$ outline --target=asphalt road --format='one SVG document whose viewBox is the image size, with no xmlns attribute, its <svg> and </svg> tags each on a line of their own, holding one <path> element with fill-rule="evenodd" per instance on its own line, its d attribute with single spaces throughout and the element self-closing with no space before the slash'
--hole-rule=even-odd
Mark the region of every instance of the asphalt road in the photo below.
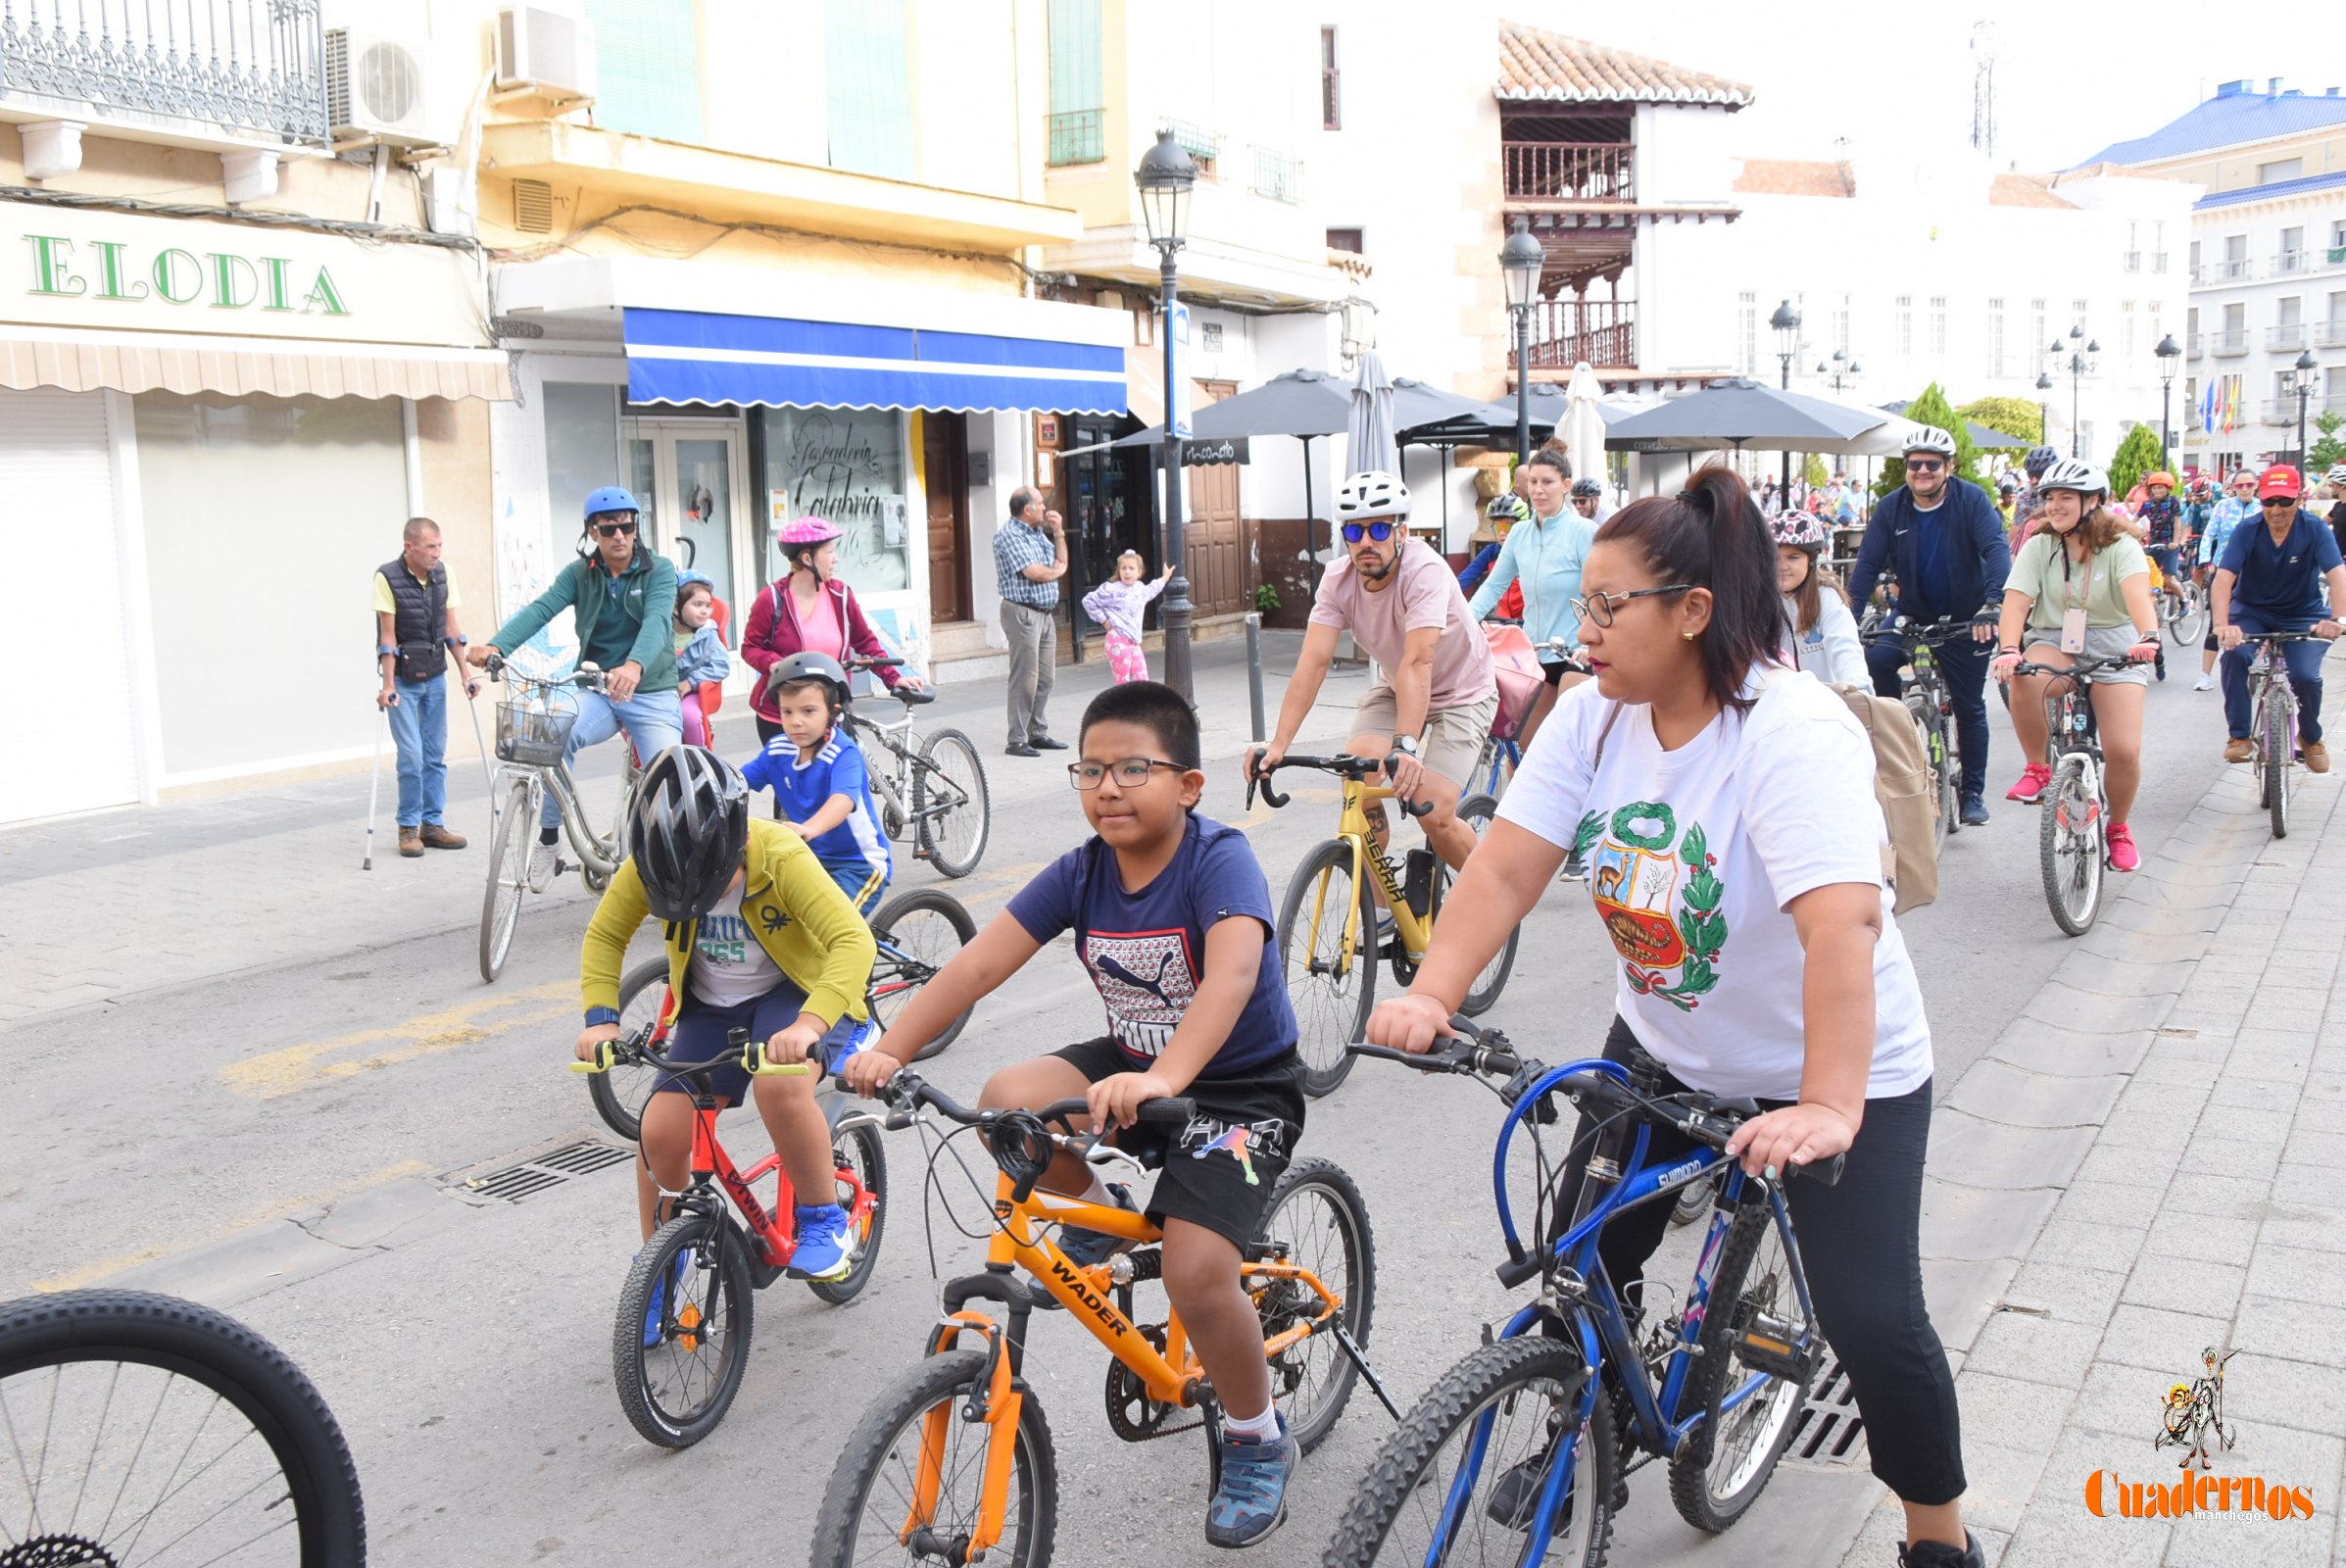
<svg viewBox="0 0 2346 1568">
<path fill-rule="evenodd" d="M 945 1277 L 973 1267 L 978 1247 L 957 1234 L 984 1206 L 948 1164 L 923 1230 L 919 1148 L 908 1134 L 889 1141 L 895 1202 L 881 1269 L 860 1300 L 835 1309 L 786 1281 L 758 1296 L 756 1344 L 739 1403 L 714 1437 L 681 1455 L 646 1446 L 618 1413 L 610 1369 L 613 1303 L 637 1235 L 627 1167 L 573 1178 L 513 1203 L 464 1196 L 462 1180 L 604 1132 L 564 1061 L 574 1030 L 578 906 L 524 919 L 503 980 L 478 985 L 468 908 L 445 934 L 0 1030 L 13 1102 L 0 1162 L 0 1297 L 81 1284 L 141 1284 L 229 1305 L 304 1363 L 346 1424 L 364 1477 L 377 1563 L 616 1562 L 713 1544 L 798 1560 L 838 1446 L 875 1391 L 913 1359 L 938 1307 L 930 1254 Z M 1372 1357 L 1406 1404 L 1507 1310 L 1487 1185 L 1492 1103 L 1471 1087 L 1364 1063 L 1338 1095 L 1313 1106 L 1303 1151 L 1336 1159 L 1359 1180 L 1374 1221 L 1379 1268 Z M 1943 855 L 1940 900 L 1907 921 L 1945 1082 L 1985 1049 L 2066 952 L 2037 889 L 2035 811 L 1995 801 L 1993 825 L 1958 835 Z M 1062 1561 L 1166 1564 L 1196 1560 L 1206 1469 L 1197 1437 L 1128 1448 L 1103 1427 L 1103 1353 L 1062 1314 L 1038 1317 L 1027 1367 L 1057 1436 Z M 1581 887 L 1560 884 L 1527 921 L 1515 977 L 1490 1020 L 1549 1060 L 1596 1049 L 1609 1015 L 1613 969 Z M 972 698 L 950 694 L 939 714 L 961 710 L 996 782 L 994 840 L 978 875 L 953 887 L 982 921 L 1082 828 L 1055 764 L 996 756 L 997 712 Z M 990 1002 L 930 1076 L 972 1093 L 992 1068 L 1099 1030 L 1099 1005 L 1062 941 Z M 2187 670 L 2151 694 L 2146 789 L 2133 822 L 2151 854 L 2221 770 L 2219 698 L 2189 691 Z M 1304 1473 L 1291 1524 L 1264 1561 L 1315 1561 L 1339 1505 L 1391 1425 L 1365 1392 Z M 1275 894 L 1334 814 L 1329 788 L 1247 821 Z M 1638 1479 L 1623 1533 L 1644 1561 L 1697 1547 L 1650 1474 Z M 1238 819 L 1235 760 L 1245 708 L 1227 679 L 1208 708 L 1212 814 Z M 1333 683 L 1307 742 L 1338 739 L 1358 676 Z M 1056 710 L 1070 717 L 1103 670 L 1065 674 Z M 2019 770 L 2008 728 L 1997 723 L 1993 799 Z M 757 1127 L 736 1112 L 725 1131 L 737 1154 L 758 1152 Z M 1754 1546 L 1772 1498 L 1734 1539 Z M 924 866 L 900 875 L 899 889 L 936 881 Z"/>
</svg>

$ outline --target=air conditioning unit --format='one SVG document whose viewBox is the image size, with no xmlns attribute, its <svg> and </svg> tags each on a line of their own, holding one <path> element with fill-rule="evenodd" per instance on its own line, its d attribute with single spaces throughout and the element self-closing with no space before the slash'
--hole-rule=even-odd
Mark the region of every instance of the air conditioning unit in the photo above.
<svg viewBox="0 0 2346 1568">
<path fill-rule="evenodd" d="M 498 89 L 529 88 L 550 101 L 575 103 L 593 99 L 595 92 L 595 51 L 593 27 L 588 22 L 543 7 L 523 5 L 503 10 L 498 13 Z"/>
<path fill-rule="evenodd" d="M 336 141 L 364 140 L 400 147 L 438 145 L 440 138 L 427 129 L 427 90 L 420 51 L 399 40 L 360 28 L 329 28 L 324 35 L 325 83 L 330 133 Z"/>
</svg>

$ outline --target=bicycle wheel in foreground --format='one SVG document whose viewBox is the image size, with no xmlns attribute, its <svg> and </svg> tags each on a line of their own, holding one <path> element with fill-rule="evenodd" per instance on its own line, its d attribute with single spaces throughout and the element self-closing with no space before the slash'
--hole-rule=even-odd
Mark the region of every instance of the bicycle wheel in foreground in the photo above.
<svg viewBox="0 0 2346 1568">
<path fill-rule="evenodd" d="M 1284 898 L 1276 936 L 1281 971 L 1298 1025 L 1298 1049 L 1306 1067 L 1305 1090 L 1314 1097 L 1326 1096 L 1343 1082 L 1354 1060 L 1344 1048 L 1360 1038 L 1373 1004 L 1377 957 L 1374 935 L 1376 913 L 1364 888 L 1353 880 L 1351 845 L 1334 838 L 1314 848 L 1295 870 Z"/>
<path fill-rule="evenodd" d="M 960 902 L 938 889 L 926 888 L 900 895 L 883 906 L 872 917 L 871 928 L 880 946 L 869 987 L 873 1021 L 883 1030 L 893 1025 L 914 994 L 977 934 L 974 921 Z M 958 1036 L 974 1009 L 973 1004 L 918 1052 L 916 1059 L 924 1059 L 943 1052 Z"/>
<path fill-rule="evenodd" d="M 1307 1158 L 1291 1165 L 1278 1182 L 1258 1239 L 1284 1247 L 1286 1261 L 1308 1270 L 1342 1301 L 1336 1319 L 1358 1345 L 1365 1345 L 1374 1309 L 1374 1244 L 1364 1200 L 1350 1177 L 1327 1159 Z M 1351 1394 L 1359 1372 L 1328 1331 L 1307 1338 L 1271 1359 L 1272 1393 L 1305 1453 L 1315 1448 L 1333 1427 Z M 1291 1280 L 1249 1279 L 1266 1340 L 1295 1325 L 1316 1318 L 1324 1306 L 1317 1293 Z"/>
<path fill-rule="evenodd" d="M 1764 1200 L 1740 1205 L 1724 1242 L 1695 1360 L 1679 1407 L 1689 1412 L 1732 1395 L 1756 1378 L 1763 1380 L 1731 1408 L 1722 1411 L 1717 1430 L 1697 1433 L 1670 1461 L 1672 1498 L 1681 1516 L 1698 1529 L 1718 1533 L 1735 1524 L 1763 1491 L 1792 1437 L 1807 1395 L 1808 1349 L 1820 1344 L 1821 1329 L 1801 1306 L 1783 1234 Z M 1783 1375 L 1796 1365 L 1800 1375 Z"/>
<path fill-rule="evenodd" d="M 2263 750 L 2264 791 L 2273 836 L 2276 839 L 2286 838 L 2288 830 L 2289 771 L 2295 746 L 2293 717 L 2288 702 L 2280 698 L 2275 690 L 2269 688 L 2265 710 L 2265 732 Z"/>
<path fill-rule="evenodd" d="M 743 1381 L 752 1336 L 752 1288 L 741 1239 L 722 1249 L 722 1267 L 716 1266 L 715 1229 L 728 1221 L 688 1212 L 661 1225 L 637 1252 L 622 1286 L 613 1335 L 613 1376 L 624 1414 L 647 1443 L 679 1449 L 705 1439 L 723 1419 Z"/>
<path fill-rule="evenodd" d="M 614 1065 L 609 1071 L 588 1075 L 586 1082 L 596 1110 L 607 1125 L 628 1142 L 640 1141 L 640 1116 L 656 1087 L 661 1069 L 652 1063 L 631 1062 Z M 654 957 L 630 970 L 621 981 L 618 1004 L 621 1038 L 632 1038 L 650 1026 L 655 1045 L 660 1044 L 656 1029 L 667 1000 L 667 963 L 665 957 Z"/>
<path fill-rule="evenodd" d="M 834 1197 L 850 1215 L 856 1257 L 849 1273 L 835 1281 L 807 1280 L 808 1289 L 819 1298 L 832 1304 L 845 1304 L 861 1292 L 875 1269 L 887 1219 L 887 1179 L 882 1140 L 877 1128 L 866 1125 L 833 1133 L 834 1165 L 840 1174 Z M 872 1200 L 861 1221 L 855 1220 L 859 1191 Z"/>
<path fill-rule="evenodd" d="M 963 1419 L 963 1410 L 985 1370 L 985 1355 L 977 1349 L 957 1349 L 925 1358 L 883 1390 L 843 1447 L 821 1501 L 809 1560 L 812 1568 L 849 1568 L 887 1563 L 931 1565 L 971 1561 L 971 1540 L 980 1517 L 992 1425 Z M 1055 1452 L 1040 1402 L 1029 1390 L 1022 1399 L 1008 1453 L 1001 1535 L 983 1560 L 994 1568 L 1045 1568 L 1051 1558 L 1056 1503 Z M 915 1497 L 929 1499 L 925 1510 L 915 1508 Z"/>
<path fill-rule="evenodd" d="M 955 879 L 970 874 L 981 860 L 990 833 L 990 804 L 985 771 L 974 745 L 960 731 L 941 728 L 923 741 L 913 771 L 913 809 L 919 845 L 942 875 Z"/>
<path fill-rule="evenodd" d="M 1941 844 L 1954 831 L 1959 818 L 1958 782 L 1951 777 L 1944 746 L 1937 727 L 1938 716 L 1929 700 L 1919 695 L 1909 695 L 1903 702 L 1921 733 L 1925 754 L 1931 769 L 1935 841 Z"/>
<path fill-rule="evenodd" d="M 266 1339 L 222 1313 L 171 1298 L 122 1291 L 83 1291 L 0 1304 L 0 1438 L 9 1458 L 0 1467 L 0 1561 L 13 1565 L 223 1564 L 238 1568 L 347 1568 L 366 1562 L 366 1537 L 360 1485 L 348 1447 L 325 1402 L 302 1372 Z"/>
<path fill-rule="evenodd" d="M 2084 758 L 2074 754 L 2061 758 L 2040 801 L 2040 870 L 2047 903 L 2058 926 L 2068 935 L 2078 936 L 2091 928 L 2098 914 L 2104 867 L 2100 807 L 2094 793 L 2086 788 Z"/>
<path fill-rule="evenodd" d="M 1327 1568 L 1418 1568 L 1422 1565 L 1540 1564 L 1543 1568 L 1598 1568 L 1609 1546 L 1618 1472 L 1608 1397 L 1598 1397 L 1588 1423 L 1575 1423 L 1575 1411 L 1587 1373 L 1577 1349 L 1565 1342 L 1536 1336 L 1483 1345 L 1440 1379 L 1384 1446 L 1354 1492 L 1324 1559 Z M 1572 1461 L 1551 1513 L 1543 1551 L 1529 1537 L 1551 1473 L 1565 1455 Z"/>
<path fill-rule="evenodd" d="M 1459 1010 L 1468 1017 L 1480 1016 L 1497 1001 L 1509 978 L 1521 936 L 1520 926 L 1510 932 L 1502 948 L 1481 970 L 1470 985 Z M 1491 795 L 1479 794 L 1464 799 L 1457 808 L 1458 817 L 1472 826 L 1479 840 L 1487 836 L 1496 813 L 1496 802 Z M 1434 905 L 1438 926 L 1439 913 L 1454 875 L 1438 858 L 1434 873 L 1439 890 Z"/>
<path fill-rule="evenodd" d="M 479 970 L 485 983 L 496 981 L 509 954 L 522 897 L 528 888 L 529 827 L 536 814 L 530 810 L 530 792 L 526 783 L 516 780 L 507 789 L 490 857 L 482 911 L 478 953 Z"/>
</svg>

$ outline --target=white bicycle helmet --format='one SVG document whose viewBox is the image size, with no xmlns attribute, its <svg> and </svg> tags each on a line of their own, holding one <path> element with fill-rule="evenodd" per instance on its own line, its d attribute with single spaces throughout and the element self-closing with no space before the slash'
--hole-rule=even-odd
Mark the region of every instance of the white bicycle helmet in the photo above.
<svg viewBox="0 0 2346 1568">
<path fill-rule="evenodd" d="M 1956 442 L 1951 434 L 1934 426 L 1919 425 L 1906 441 L 1904 451 L 1909 454 L 1920 452 L 1935 454 L 1952 460 L 1956 453 Z"/>
<path fill-rule="evenodd" d="M 1355 521 L 1388 516 L 1405 520 L 1411 514 L 1410 491 L 1398 477 L 1381 470 L 1367 470 L 1353 473 L 1344 481 L 1337 492 L 1336 510 L 1339 520 Z"/>
<path fill-rule="evenodd" d="M 2100 468 L 2080 459 L 2068 458 L 2057 461 L 2038 481 L 2038 491 L 2067 490 L 2082 495 L 2095 494 L 2108 495 L 2109 483 L 2106 473 Z"/>
</svg>

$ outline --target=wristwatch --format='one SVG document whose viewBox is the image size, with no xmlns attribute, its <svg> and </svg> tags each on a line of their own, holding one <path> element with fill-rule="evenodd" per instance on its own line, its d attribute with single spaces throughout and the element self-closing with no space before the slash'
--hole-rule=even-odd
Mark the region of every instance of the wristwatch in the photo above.
<svg viewBox="0 0 2346 1568">
<path fill-rule="evenodd" d="M 1416 737 L 1408 735 L 1394 735 L 1393 742 L 1393 749 L 1400 754 L 1413 758 L 1417 758 L 1419 750 Z"/>
</svg>

